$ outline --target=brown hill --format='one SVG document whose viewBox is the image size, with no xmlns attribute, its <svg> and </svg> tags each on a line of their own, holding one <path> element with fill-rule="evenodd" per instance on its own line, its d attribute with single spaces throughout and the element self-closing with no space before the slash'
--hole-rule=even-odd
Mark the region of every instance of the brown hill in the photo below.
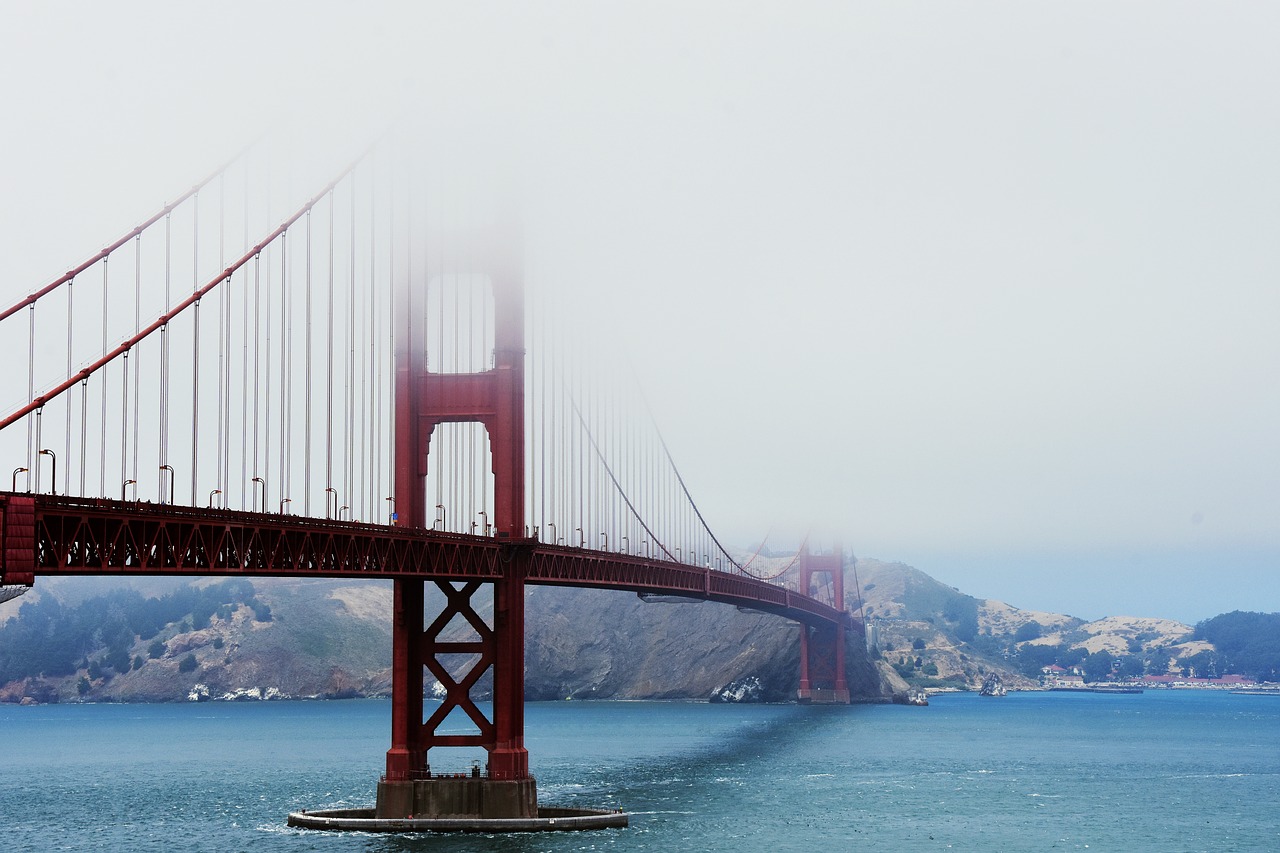
<svg viewBox="0 0 1280 853">
<path fill-rule="evenodd" d="M 270 621 L 259 620 L 245 604 L 214 616 L 206 627 L 193 631 L 190 618 L 168 625 L 154 638 L 136 639 L 127 651 L 135 666 L 120 674 L 100 664 L 104 652 L 90 653 L 87 668 L 57 679 L 30 679 L 0 687 L 0 701 L 18 701 L 26 695 L 40 701 L 162 701 L 387 695 L 389 691 L 391 583 L 330 580 L 254 579 L 257 598 L 270 607 Z M 784 619 L 711 603 L 649 604 L 630 593 L 532 586 L 527 592 L 526 695 L 531 699 L 595 698 L 624 699 L 705 699 L 728 685 L 752 684 L 744 694 L 758 700 L 777 701 L 794 697 L 798 670 L 798 627 Z M 881 700 L 906 688 L 893 672 L 868 660 L 860 636 L 849 648 L 850 689 L 862 700 Z M 101 582 L 41 581 L 38 593 L 76 604 L 104 591 Z M 163 652 L 152 658 L 154 642 L 162 642 Z M 429 613 L 443 598 L 437 593 Z"/>
</svg>

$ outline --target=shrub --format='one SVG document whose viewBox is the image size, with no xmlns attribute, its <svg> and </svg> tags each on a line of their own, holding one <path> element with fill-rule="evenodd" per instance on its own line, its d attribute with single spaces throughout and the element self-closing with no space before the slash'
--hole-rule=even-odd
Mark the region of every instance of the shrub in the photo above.
<svg viewBox="0 0 1280 853">
<path fill-rule="evenodd" d="M 1014 641 L 1019 643 L 1040 638 L 1043 634 L 1043 626 L 1038 622 L 1033 620 L 1023 624 L 1016 631 L 1014 635 Z"/>
</svg>

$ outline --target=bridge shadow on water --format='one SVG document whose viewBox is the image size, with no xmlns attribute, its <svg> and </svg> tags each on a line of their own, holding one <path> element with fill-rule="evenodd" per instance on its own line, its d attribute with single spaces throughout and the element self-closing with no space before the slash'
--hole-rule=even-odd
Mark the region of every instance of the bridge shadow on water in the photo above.
<svg viewBox="0 0 1280 853">
<path fill-rule="evenodd" d="M 629 744 L 624 754 L 615 749 L 602 761 L 592 747 L 596 736 L 568 724 L 564 740 L 579 742 L 576 749 L 563 742 L 554 745 L 545 761 L 538 761 L 537 746 L 533 747 L 541 803 L 545 805 L 590 808 L 621 808 L 633 816 L 628 829 L 581 832 L 498 835 L 394 835 L 370 837 L 364 849 L 392 853 L 415 851 L 520 851 L 624 849 L 671 849 L 690 839 L 689 833 L 705 838 L 707 824 L 732 823 L 741 817 L 776 809 L 769 779 L 784 776 L 794 779 L 814 774 L 813 757 L 838 732 L 847 733 L 851 718 L 868 710 L 862 706 L 748 706 L 671 703 L 636 703 L 633 714 L 648 716 L 644 708 L 657 706 L 656 720 L 629 729 L 613 728 L 610 736 Z M 686 744 L 664 743 L 663 736 L 682 723 L 693 727 Z M 592 703 L 582 702 L 574 710 L 589 711 Z M 665 751 L 646 752 L 650 743 Z"/>
</svg>

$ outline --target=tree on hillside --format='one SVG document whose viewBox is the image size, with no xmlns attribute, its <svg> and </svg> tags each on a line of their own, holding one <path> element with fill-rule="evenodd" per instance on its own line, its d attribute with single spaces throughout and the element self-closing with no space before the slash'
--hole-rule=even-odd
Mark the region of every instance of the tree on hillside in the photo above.
<svg viewBox="0 0 1280 853">
<path fill-rule="evenodd" d="M 1013 639 L 1015 643 L 1019 643 L 1041 638 L 1043 635 L 1043 627 L 1038 621 L 1032 620 L 1022 625 L 1015 631 Z"/>
<path fill-rule="evenodd" d="M 0 626 L 0 685 L 19 679 L 42 675 L 55 678 L 70 675 L 82 667 L 89 670 L 88 677 L 94 681 L 133 668 L 132 646 L 139 640 L 152 641 L 163 627 L 181 622 L 181 632 L 208 624 L 213 613 L 231 612 L 242 604 L 252 607 L 259 622 L 272 620 L 269 606 L 256 599 L 253 583 L 244 579 L 232 579 L 202 587 L 184 586 L 158 598 L 145 598 L 135 590 L 118 590 L 65 607 L 52 595 L 24 603 L 16 615 Z M 165 644 L 156 638 L 147 649 L 153 659 L 165 655 Z"/>
<path fill-rule="evenodd" d="M 1110 680 L 1114 658 L 1112 654 L 1104 649 L 1090 654 L 1085 658 L 1082 665 L 1085 681 L 1092 682 Z"/>
<path fill-rule="evenodd" d="M 1273 681 L 1280 677 L 1280 613 L 1264 613 L 1236 611 L 1211 618 L 1196 625 L 1194 637 L 1212 643 L 1222 657 L 1216 663 L 1223 673 L 1238 673 L 1248 675 L 1260 681 Z"/>
<path fill-rule="evenodd" d="M 1186 677 L 1207 678 L 1217 678 L 1224 674 L 1225 670 L 1221 656 L 1216 651 L 1203 651 L 1182 659 L 1181 673 Z"/>
<path fill-rule="evenodd" d="M 1144 670 L 1146 675 L 1162 676 L 1168 674 L 1170 663 L 1174 656 L 1172 651 L 1167 646 L 1161 646 L 1150 649 L 1147 653 Z"/>
<path fill-rule="evenodd" d="M 1121 678 L 1137 678 L 1143 675 L 1144 671 L 1144 664 L 1142 659 L 1133 655 L 1124 655 L 1118 659 L 1115 670 L 1115 674 Z"/>
<path fill-rule="evenodd" d="M 1049 666 L 1057 662 L 1064 647 L 1029 643 L 1018 648 L 1017 668 L 1026 676 L 1032 678 L 1038 677 L 1044 667 Z"/>
</svg>

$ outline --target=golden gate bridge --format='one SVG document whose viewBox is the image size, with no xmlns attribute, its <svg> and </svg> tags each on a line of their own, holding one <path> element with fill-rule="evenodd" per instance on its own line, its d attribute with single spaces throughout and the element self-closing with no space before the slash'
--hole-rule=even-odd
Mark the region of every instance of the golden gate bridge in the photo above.
<svg viewBox="0 0 1280 853">
<path fill-rule="evenodd" d="M 708 525 L 643 403 L 608 361 L 607 348 L 584 343 L 548 290 L 527 287 L 518 219 L 506 206 L 422 175 L 393 152 L 375 148 L 279 219 L 272 220 L 271 165 L 247 151 L 84 261 L 0 312 L 0 346 L 14 369 L 7 382 L 18 401 L 0 411 L 0 449 L 14 461 L 9 492 L 0 493 L 0 594 L 12 597 L 45 575 L 240 575 L 392 579 L 394 584 L 392 733 L 375 809 L 358 814 L 297 816 L 301 825 L 418 828 L 443 819 L 515 821 L 506 828 L 570 826 L 572 816 L 539 806 L 524 739 L 524 586 L 530 584 L 594 587 L 718 602 L 773 613 L 802 625 L 798 700 L 846 703 L 845 634 L 862 629 L 844 608 L 842 552 L 797 554 L 798 589 L 787 589 L 735 559 Z M 431 770 L 433 750 L 482 747 L 487 766 L 461 778 Z M 444 689 L 444 700 L 427 715 L 423 697 L 428 672 Z M 472 692 L 484 674 L 492 673 L 492 709 L 486 714 Z M 440 613 L 424 612 L 428 582 L 445 594 Z M 445 725 L 464 717 L 467 734 Z"/>
</svg>

